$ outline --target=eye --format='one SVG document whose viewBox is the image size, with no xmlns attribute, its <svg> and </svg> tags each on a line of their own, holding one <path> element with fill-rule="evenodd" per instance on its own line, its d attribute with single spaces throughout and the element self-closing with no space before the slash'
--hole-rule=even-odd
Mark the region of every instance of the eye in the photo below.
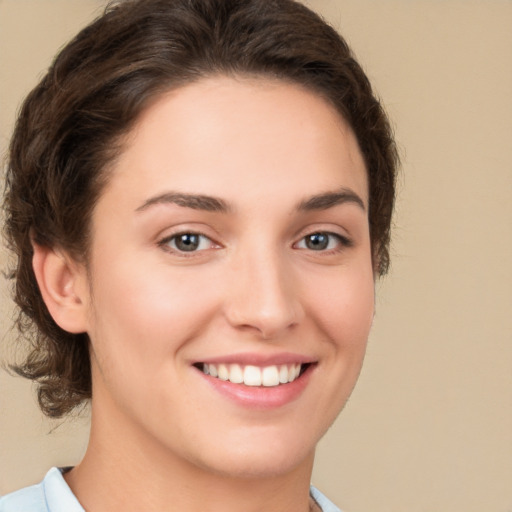
<svg viewBox="0 0 512 512">
<path fill-rule="evenodd" d="M 183 232 L 171 236 L 161 241 L 160 245 L 173 251 L 178 252 L 197 252 L 209 249 L 215 246 L 211 239 L 204 235 L 198 233 L 188 232 Z"/>
<path fill-rule="evenodd" d="M 343 246 L 350 246 L 350 241 L 346 238 L 338 234 L 326 232 L 317 232 L 308 235 L 303 238 L 297 243 L 296 247 L 300 249 L 306 249 L 314 251 L 324 251 L 335 250 Z"/>
</svg>

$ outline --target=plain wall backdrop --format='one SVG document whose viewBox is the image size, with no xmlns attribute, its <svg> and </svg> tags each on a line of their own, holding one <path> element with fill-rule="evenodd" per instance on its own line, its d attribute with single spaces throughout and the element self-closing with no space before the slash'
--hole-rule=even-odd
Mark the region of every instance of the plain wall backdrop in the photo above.
<svg viewBox="0 0 512 512">
<path fill-rule="evenodd" d="M 313 482 L 347 512 L 512 512 L 512 4 L 511 0 L 310 0 L 307 4 L 324 15 L 347 38 L 380 95 L 394 123 L 402 159 L 390 276 L 377 284 L 378 307 L 361 379 L 344 412 L 319 447 Z M 0 0 L 0 153 L 5 152 L 17 109 L 24 95 L 35 85 L 56 52 L 76 31 L 101 11 L 103 0 Z M 74 465 L 84 451 L 87 438 L 87 418 L 54 423 L 43 418 L 37 409 L 31 384 L 0 370 L 0 495 L 40 480 L 51 465 Z M 9 283 L 0 279 L 0 359 L 11 362 L 15 352 Z M 7 257 L 4 250 L 0 254 L 1 270 L 7 269 Z"/>
</svg>

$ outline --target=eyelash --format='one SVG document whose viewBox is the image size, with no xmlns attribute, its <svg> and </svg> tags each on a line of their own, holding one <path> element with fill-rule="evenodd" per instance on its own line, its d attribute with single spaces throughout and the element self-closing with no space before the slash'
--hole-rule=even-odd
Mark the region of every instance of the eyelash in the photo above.
<svg viewBox="0 0 512 512">
<path fill-rule="evenodd" d="M 181 257 L 194 257 L 196 253 L 201 252 L 210 248 L 217 248 L 222 247 L 215 243 L 211 238 L 204 234 L 192 231 L 183 231 L 164 238 L 157 244 L 165 250 Z M 312 252 L 316 252 L 326 254 L 333 254 L 339 252 L 345 248 L 353 247 L 353 242 L 346 237 L 336 233 L 325 231 L 315 231 L 304 236 L 292 246 L 300 250 L 308 250 Z M 176 246 L 176 241 L 181 237 L 199 237 L 199 244 L 198 248 L 189 251 L 180 249 Z M 328 240 L 326 248 L 317 250 L 307 247 L 307 238 L 326 236 Z M 209 247 L 199 249 L 201 242 L 208 241 Z M 336 243 L 336 247 L 329 247 L 334 239 Z M 299 247 L 303 242 L 306 246 L 304 247 Z M 171 244 L 175 245 L 172 248 Z"/>
<path fill-rule="evenodd" d="M 351 240 L 346 237 L 339 234 L 326 231 L 316 231 L 306 235 L 299 240 L 300 241 L 293 245 L 297 246 L 302 243 L 307 244 L 307 240 L 309 237 L 310 241 L 313 237 L 318 237 L 322 236 L 327 237 L 327 248 L 318 250 L 312 249 L 306 245 L 306 247 L 296 247 L 304 250 L 309 250 L 313 252 L 320 252 L 326 254 L 332 254 L 341 251 L 342 249 L 352 247 L 353 244 Z M 330 247 L 332 240 L 336 241 L 336 247 Z"/>
<path fill-rule="evenodd" d="M 205 248 L 188 251 L 180 249 L 176 246 L 176 241 L 181 237 L 199 237 L 199 247 L 201 246 L 201 242 L 208 241 L 209 249 L 213 246 L 218 246 L 211 239 L 211 238 L 201 233 L 196 232 L 192 231 L 183 231 L 164 238 L 157 244 L 165 250 L 173 253 L 178 255 L 182 257 L 193 257 L 197 252 L 201 252 L 205 250 Z M 171 246 L 172 243 L 174 247 Z"/>
</svg>

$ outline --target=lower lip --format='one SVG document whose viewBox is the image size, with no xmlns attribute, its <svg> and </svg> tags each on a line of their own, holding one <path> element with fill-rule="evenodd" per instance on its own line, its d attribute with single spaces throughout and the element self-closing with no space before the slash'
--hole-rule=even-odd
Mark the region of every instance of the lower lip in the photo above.
<svg viewBox="0 0 512 512">
<path fill-rule="evenodd" d="M 315 365 L 311 364 L 297 379 L 290 383 L 270 387 L 260 386 L 248 386 L 241 384 L 235 384 L 229 381 L 225 381 L 205 374 L 199 370 L 196 370 L 214 390 L 230 399 L 239 405 L 250 408 L 263 409 L 272 409 L 281 407 L 298 399 L 306 387 L 313 371 Z"/>
</svg>

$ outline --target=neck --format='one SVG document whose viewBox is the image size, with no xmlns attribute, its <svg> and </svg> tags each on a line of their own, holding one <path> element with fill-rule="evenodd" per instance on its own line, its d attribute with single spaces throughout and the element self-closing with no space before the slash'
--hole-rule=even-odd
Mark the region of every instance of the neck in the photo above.
<svg viewBox="0 0 512 512">
<path fill-rule="evenodd" d="M 205 508 L 212 511 L 233 512 L 243 510 L 247 512 L 307 512 L 311 510 L 309 487 L 314 455 L 310 454 L 296 467 L 281 473 L 250 475 L 242 475 L 214 472 L 191 461 L 185 460 L 161 446 L 156 440 L 149 438 L 132 426 L 128 427 L 121 421 L 102 421 L 95 415 L 93 407 L 93 413 L 89 446 L 82 462 L 64 477 L 84 508 L 92 512 L 104 512 L 113 510 L 159 512 L 172 509 L 182 512 L 203 512 Z"/>
</svg>

